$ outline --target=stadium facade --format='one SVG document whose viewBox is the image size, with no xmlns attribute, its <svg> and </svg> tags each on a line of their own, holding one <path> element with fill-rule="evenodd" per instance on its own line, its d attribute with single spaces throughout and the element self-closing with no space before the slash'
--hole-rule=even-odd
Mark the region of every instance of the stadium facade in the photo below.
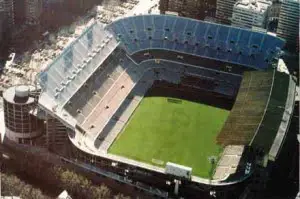
<svg viewBox="0 0 300 199">
<path fill-rule="evenodd" d="M 38 94 L 35 108 L 28 112 L 44 121 L 43 134 L 30 137 L 14 137 L 14 141 L 20 144 L 28 143 L 38 146 L 45 146 L 55 153 L 62 155 L 62 159 L 114 179 L 131 184 L 138 183 L 167 190 L 170 183 L 184 187 L 229 186 L 244 181 L 254 172 L 256 167 L 266 167 L 277 158 L 284 141 L 293 111 L 296 86 L 292 76 L 275 71 L 285 42 L 281 39 L 267 34 L 234 27 L 179 17 L 163 15 L 142 15 L 120 19 L 106 26 L 96 22 L 90 27 L 44 70 L 37 77 L 37 82 L 40 88 L 29 89 L 29 95 Z M 166 168 L 109 153 L 108 150 L 146 94 L 156 81 L 163 81 L 178 87 L 182 86 L 186 77 L 185 85 L 199 92 L 209 91 L 215 96 L 221 96 L 234 102 L 229 115 L 215 142 L 225 147 L 218 160 L 214 173 L 209 179 L 193 175 L 192 168 L 172 163 L 166 164 Z M 14 115 L 5 120 L 7 128 L 11 126 Z M 8 140 L 10 131 L 6 131 Z"/>
</svg>

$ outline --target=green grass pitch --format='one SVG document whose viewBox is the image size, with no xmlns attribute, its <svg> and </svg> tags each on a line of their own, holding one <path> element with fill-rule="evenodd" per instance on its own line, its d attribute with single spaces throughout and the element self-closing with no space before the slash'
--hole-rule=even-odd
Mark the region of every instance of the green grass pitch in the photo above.
<svg viewBox="0 0 300 199">
<path fill-rule="evenodd" d="M 193 168 L 193 175 L 205 178 L 209 178 L 213 170 L 212 166 L 208 159 L 209 157 L 214 156 L 218 157 L 222 151 L 222 147 L 217 145 L 215 139 L 222 127 L 229 113 L 229 111 L 206 105 L 184 100 L 171 102 L 165 97 L 145 97 L 130 119 L 127 125 L 120 134 L 109 149 L 109 153 L 116 154 L 140 161 L 164 167 L 167 161 L 191 167 Z"/>
</svg>

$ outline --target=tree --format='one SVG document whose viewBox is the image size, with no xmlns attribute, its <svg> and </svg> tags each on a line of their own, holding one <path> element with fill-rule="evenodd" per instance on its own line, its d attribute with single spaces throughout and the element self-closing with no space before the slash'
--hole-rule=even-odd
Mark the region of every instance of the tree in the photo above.
<svg viewBox="0 0 300 199">
<path fill-rule="evenodd" d="M 92 186 L 90 189 L 91 195 L 92 193 L 91 198 L 98 199 L 102 199 L 111 198 L 111 190 L 107 187 L 104 185 L 100 185 L 102 186 Z"/>
<path fill-rule="evenodd" d="M 14 175 L 10 175 L 1 173 L 2 193 L 2 195 L 9 196 L 20 196 L 21 198 L 30 199 L 42 199 L 40 198 L 46 199 L 50 198 L 42 193 L 41 190 L 34 187 L 30 185 L 25 183 L 19 179 L 19 178 Z"/>
<path fill-rule="evenodd" d="M 114 198 L 115 199 L 130 199 L 130 197 L 126 196 L 125 196 L 122 194 L 117 194 L 119 195 L 115 195 Z"/>
</svg>

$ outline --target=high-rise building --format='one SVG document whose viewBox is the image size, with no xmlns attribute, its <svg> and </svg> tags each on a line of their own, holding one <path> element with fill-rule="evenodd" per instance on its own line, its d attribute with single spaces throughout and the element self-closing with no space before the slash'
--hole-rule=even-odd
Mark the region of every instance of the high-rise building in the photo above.
<svg viewBox="0 0 300 199">
<path fill-rule="evenodd" d="M 40 18 L 42 11 L 42 1 L 40 0 L 26 0 L 25 3 L 25 12 L 26 24 L 30 25 L 34 25 L 39 24 L 40 20 Z"/>
<path fill-rule="evenodd" d="M 216 18 L 217 18 L 219 22 L 226 24 L 231 24 L 231 20 L 233 9 L 234 3 L 235 5 L 236 0 L 217 0 L 216 5 Z"/>
<path fill-rule="evenodd" d="M 270 20 L 274 19 L 278 19 L 279 17 L 281 4 L 280 0 L 273 0 L 268 12 L 268 18 L 270 18 Z"/>
<path fill-rule="evenodd" d="M 5 26 L 6 24 L 9 29 L 10 29 L 15 25 L 14 12 L 14 0 L 0 0 L 0 3 L 2 8 L 1 8 L 4 16 L 3 18 L 5 21 Z"/>
<path fill-rule="evenodd" d="M 25 24 L 26 20 L 25 13 L 25 1 L 27 0 L 14 0 L 14 16 L 15 24 L 16 26 Z"/>
<path fill-rule="evenodd" d="M 277 36 L 284 38 L 289 46 L 295 46 L 298 38 L 299 32 L 299 11 L 300 1 L 298 0 L 283 0 L 281 4 L 281 5 L 278 24 L 277 31 Z"/>
<path fill-rule="evenodd" d="M 271 6 L 272 2 L 268 0 L 239 0 L 234 4 L 232 16 L 232 25 L 235 26 L 243 28 L 247 28 L 251 29 L 252 27 L 265 28 L 266 23 L 268 14 L 268 10 L 269 6 Z"/>
<path fill-rule="evenodd" d="M 179 16 L 183 16 L 198 19 L 202 19 L 202 20 L 207 16 L 213 17 L 215 15 L 216 1 L 217 0 L 165 0 L 160 0 L 159 4 L 159 8 L 161 13 L 164 14 L 167 12 L 176 12 Z"/>
<path fill-rule="evenodd" d="M 0 0 L 0 44 L 1 44 L 3 37 L 4 28 L 6 27 L 4 27 L 5 17 L 4 2 Z"/>
</svg>

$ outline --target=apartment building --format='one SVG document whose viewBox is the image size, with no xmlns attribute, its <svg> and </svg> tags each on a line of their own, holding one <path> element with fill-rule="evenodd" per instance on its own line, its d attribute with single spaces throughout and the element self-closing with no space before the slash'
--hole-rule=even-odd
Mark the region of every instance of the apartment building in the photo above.
<svg viewBox="0 0 300 199">
<path fill-rule="evenodd" d="M 268 9 L 272 4 L 272 2 L 268 0 L 239 0 L 234 4 L 232 16 L 232 25 L 235 26 L 243 28 L 247 28 L 252 29 L 252 27 L 265 28 L 267 20 L 268 13 Z"/>
</svg>

